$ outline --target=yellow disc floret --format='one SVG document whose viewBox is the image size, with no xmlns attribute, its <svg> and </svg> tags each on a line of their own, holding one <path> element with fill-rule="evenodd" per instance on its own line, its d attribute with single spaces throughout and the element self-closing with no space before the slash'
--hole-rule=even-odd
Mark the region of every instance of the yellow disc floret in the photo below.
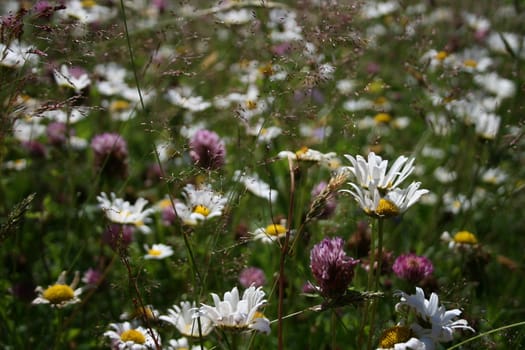
<svg viewBox="0 0 525 350">
<path fill-rule="evenodd" d="M 448 57 L 448 53 L 445 51 L 440 51 L 436 54 L 435 58 L 442 61 L 443 60 Z"/>
<path fill-rule="evenodd" d="M 125 331 L 121 333 L 120 338 L 123 342 L 131 341 L 138 344 L 144 344 L 146 340 L 144 335 L 141 332 L 134 329 L 130 329 Z"/>
<path fill-rule="evenodd" d="M 286 229 L 283 225 L 277 224 L 274 224 L 267 226 L 265 230 L 266 234 L 270 235 L 271 236 L 278 236 L 283 234 L 286 233 Z"/>
<path fill-rule="evenodd" d="M 380 124 L 385 124 L 389 123 L 392 119 L 392 117 L 387 113 L 379 113 L 375 115 L 374 119 L 375 123 Z"/>
<path fill-rule="evenodd" d="M 193 213 L 197 213 L 202 215 L 206 217 L 210 214 L 210 209 L 203 205 L 198 205 L 194 207 L 193 212 Z"/>
<path fill-rule="evenodd" d="M 381 336 L 378 346 L 378 348 L 387 349 L 394 348 L 395 344 L 407 342 L 411 337 L 411 331 L 409 328 L 402 326 L 394 326 L 384 331 Z"/>
<path fill-rule="evenodd" d="M 378 216 L 387 217 L 391 217 L 399 215 L 399 209 L 395 204 L 388 200 L 387 199 L 381 198 L 375 211 L 375 212 Z"/>
<path fill-rule="evenodd" d="M 57 284 L 48 288 L 44 291 L 42 296 L 52 304 L 60 304 L 67 301 L 74 299 L 74 292 L 72 288 L 67 285 Z"/>
<path fill-rule="evenodd" d="M 455 243 L 462 244 L 470 245 L 474 245 L 478 243 L 476 236 L 472 233 L 468 231 L 460 231 L 455 234 L 453 239 Z"/>
<path fill-rule="evenodd" d="M 84 8 L 91 8 L 95 6 L 96 5 L 96 1 L 94 0 L 82 0 L 81 3 Z"/>
<path fill-rule="evenodd" d="M 153 256 L 160 256 L 162 252 L 160 250 L 156 249 L 149 249 L 148 251 L 148 255 Z"/>
<path fill-rule="evenodd" d="M 473 59 L 466 59 L 466 61 L 465 59 L 463 63 L 464 65 L 464 66 L 472 68 L 476 68 L 477 66 L 477 61 Z"/>
</svg>

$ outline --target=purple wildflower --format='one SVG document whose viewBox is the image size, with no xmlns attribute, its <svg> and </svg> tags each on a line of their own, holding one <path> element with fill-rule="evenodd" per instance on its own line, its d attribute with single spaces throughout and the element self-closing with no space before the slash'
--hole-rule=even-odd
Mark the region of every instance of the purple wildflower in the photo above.
<svg viewBox="0 0 525 350">
<path fill-rule="evenodd" d="M 110 176 L 113 176 L 125 178 L 127 176 L 128 164 L 128 150 L 126 141 L 117 133 L 103 133 L 94 137 L 91 143 L 91 148 L 93 149 L 94 155 L 95 168 Z"/>
<path fill-rule="evenodd" d="M 254 267 L 247 267 L 240 272 L 239 278 L 239 282 L 243 287 L 248 288 L 253 285 L 257 287 L 263 286 L 266 282 L 266 278 L 264 272 L 260 268 Z"/>
<path fill-rule="evenodd" d="M 345 243 L 343 239 L 339 237 L 333 238 L 326 238 L 312 248 L 310 255 L 310 265 L 312 273 L 320 288 L 320 293 L 326 297 L 336 297 L 344 295 L 349 284 L 353 278 L 354 274 L 354 268 L 359 262 L 359 261 L 347 256 L 343 249 Z"/>
<path fill-rule="evenodd" d="M 126 248 L 133 240 L 133 234 L 134 232 L 133 227 L 128 225 L 112 224 L 107 229 L 103 234 L 102 237 L 103 242 L 111 246 L 112 249 L 117 251 L 120 249 Z"/>
<path fill-rule="evenodd" d="M 82 281 L 86 284 L 91 287 L 97 286 L 100 282 L 102 278 L 102 272 L 96 269 L 90 268 L 83 274 Z"/>
<path fill-rule="evenodd" d="M 221 168 L 224 165 L 226 152 L 224 142 L 221 141 L 219 137 L 215 132 L 203 129 L 197 131 L 190 142 L 190 156 L 196 165 L 203 168 L 212 170 Z"/>
<path fill-rule="evenodd" d="M 46 134 L 50 143 L 56 146 L 60 146 L 65 145 L 68 131 L 67 124 L 60 122 L 53 122 L 47 125 Z M 68 134 L 72 135 L 74 134 L 74 130 L 70 129 Z"/>
<path fill-rule="evenodd" d="M 411 254 L 400 255 L 395 261 L 392 267 L 392 269 L 399 278 L 407 280 L 413 283 L 417 283 L 429 276 L 433 273 L 433 265 L 431 261 L 427 258 L 423 256 L 417 256 L 416 254 L 410 253 Z"/>
</svg>

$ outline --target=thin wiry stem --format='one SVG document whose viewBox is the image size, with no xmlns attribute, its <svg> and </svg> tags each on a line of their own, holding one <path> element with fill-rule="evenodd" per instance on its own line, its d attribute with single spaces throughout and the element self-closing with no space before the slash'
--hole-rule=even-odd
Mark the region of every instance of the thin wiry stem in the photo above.
<svg viewBox="0 0 525 350">
<path fill-rule="evenodd" d="M 282 322 L 283 318 L 283 310 L 284 288 L 284 266 L 289 247 L 290 237 L 290 227 L 293 217 L 294 206 L 295 184 L 294 170 L 293 166 L 293 162 L 290 157 L 288 160 L 290 175 L 290 200 L 287 221 L 287 227 L 285 239 L 284 243 L 281 249 L 280 261 L 279 268 L 279 289 L 278 312 L 278 349 L 281 350 L 283 349 L 283 326 Z"/>
<path fill-rule="evenodd" d="M 485 332 L 479 334 L 473 337 L 467 339 L 459 343 L 448 348 L 446 349 L 448 350 L 452 350 L 458 348 L 463 345 L 470 342 L 488 335 L 494 333 L 502 331 L 507 329 L 516 327 L 523 326 L 525 325 L 525 321 L 521 321 L 523 322 L 520 322 L 504 326 Z"/>
</svg>

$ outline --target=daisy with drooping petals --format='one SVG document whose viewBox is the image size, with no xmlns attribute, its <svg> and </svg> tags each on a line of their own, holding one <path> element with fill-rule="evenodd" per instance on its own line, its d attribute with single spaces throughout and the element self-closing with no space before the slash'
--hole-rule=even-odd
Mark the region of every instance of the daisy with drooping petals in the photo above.
<svg viewBox="0 0 525 350">
<path fill-rule="evenodd" d="M 451 236 L 448 231 L 443 232 L 441 236 L 442 240 L 448 243 L 450 249 L 465 250 L 470 250 L 478 245 L 478 241 L 476 236 L 472 233 L 466 230 L 462 230 L 454 234 L 454 236 Z"/>
<path fill-rule="evenodd" d="M 207 220 L 221 215 L 228 198 L 226 198 L 212 190 L 211 186 L 207 185 L 197 189 L 193 184 L 187 184 L 184 189 L 183 196 L 185 199 L 185 203 L 175 202 L 175 209 L 178 215 L 185 224 L 193 226 L 197 225 L 199 221 Z"/>
<path fill-rule="evenodd" d="M 245 290 L 241 299 L 237 287 L 235 287 L 230 291 L 225 293 L 222 301 L 217 294 L 211 293 L 214 302 L 214 306 L 203 304 L 199 311 L 203 316 L 209 318 L 216 327 L 237 331 L 250 330 L 256 330 L 268 334 L 270 333 L 270 322 L 259 310 L 262 306 L 266 304 L 265 293 L 260 287 L 256 288 L 252 286 Z"/>
<path fill-rule="evenodd" d="M 249 175 L 237 170 L 234 173 L 233 180 L 241 183 L 245 186 L 248 191 L 252 193 L 258 197 L 264 198 L 274 203 L 278 195 L 278 191 L 270 188 L 270 185 L 260 179 L 257 174 Z"/>
<path fill-rule="evenodd" d="M 75 277 L 70 285 L 65 284 L 66 275 L 66 271 L 63 271 L 60 275 L 55 284 L 45 289 L 39 286 L 34 290 L 38 293 L 38 297 L 33 300 L 31 304 L 49 304 L 53 307 L 61 308 L 73 304 L 80 302 L 79 296 L 82 292 L 82 288 L 76 288 L 79 282 L 79 273 L 75 272 Z"/>
<path fill-rule="evenodd" d="M 459 309 L 446 310 L 445 306 L 439 304 L 439 296 L 433 292 L 428 300 L 421 288 L 416 287 L 416 294 L 410 295 L 403 292 L 396 293 L 400 297 L 400 301 L 396 306 L 396 311 L 403 311 L 407 310 L 415 313 L 418 322 L 411 325 L 412 331 L 419 337 L 424 337 L 432 340 L 434 343 L 447 342 L 452 340 L 454 331 L 458 329 L 465 329 L 474 332 L 474 329 L 469 326 L 467 321 L 463 319 L 453 320 L 462 313 Z"/>
<path fill-rule="evenodd" d="M 123 323 L 111 323 L 109 327 L 113 330 L 104 332 L 104 336 L 110 338 L 112 349 L 125 350 L 139 350 L 156 349 L 161 343 L 160 337 L 156 331 L 152 329 L 146 329 L 140 326 L 135 329 L 128 321 Z"/>
<path fill-rule="evenodd" d="M 150 249 L 149 245 L 144 245 L 144 249 L 145 249 L 147 253 L 144 257 L 146 259 L 151 259 L 160 260 L 168 257 L 172 255 L 173 255 L 173 251 L 172 247 L 169 246 L 164 244 L 153 244 Z"/>
<path fill-rule="evenodd" d="M 100 207 L 104 212 L 107 218 L 112 222 L 122 224 L 134 224 L 139 230 L 145 234 L 151 233 L 151 229 L 144 224 L 149 221 L 148 215 L 154 212 L 154 209 L 150 208 L 143 210 L 148 201 L 143 198 L 138 198 L 133 206 L 129 202 L 117 197 L 114 193 L 110 193 L 111 199 L 109 199 L 106 193 L 102 192 L 97 198 Z"/>
<path fill-rule="evenodd" d="M 213 329 L 213 325 L 210 319 L 205 317 L 201 317 L 196 306 L 195 302 L 182 301 L 180 305 L 174 305 L 169 309 L 167 315 L 161 315 L 159 319 L 173 325 L 182 335 L 190 337 L 199 337 L 208 335 Z"/>
</svg>

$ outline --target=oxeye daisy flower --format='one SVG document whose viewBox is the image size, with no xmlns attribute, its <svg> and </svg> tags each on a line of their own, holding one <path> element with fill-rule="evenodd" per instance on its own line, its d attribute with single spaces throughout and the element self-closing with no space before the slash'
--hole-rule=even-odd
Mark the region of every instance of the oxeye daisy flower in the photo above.
<svg viewBox="0 0 525 350">
<path fill-rule="evenodd" d="M 385 330 L 381 335 L 378 343 L 377 350 L 405 350 L 409 349 L 414 350 L 425 350 L 429 349 L 424 342 L 419 339 L 415 338 L 412 330 L 408 327 L 401 325 L 396 325 Z"/>
<path fill-rule="evenodd" d="M 398 157 L 387 172 L 388 160 L 383 160 L 381 156 L 376 155 L 374 152 L 370 152 L 367 159 L 359 155 L 355 158 L 350 155 L 344 155 L 353 165 L 347 168 L 355 177 L 357 185 L 365 189 L 373 186 L 381 191 L 391 190 L 396 188 L 414 171 L 414 158 L 408 158 L 404 156 Z"/>
<path fill-rule="evenodd" d="M 325 166 L 331 169 L 335 169 L 339 167 L 340 161 L 337 157 L 335 152 L 323 153 L 317 150 L 311 149 L 305 146 L 295 152 L 287 151 L 282 151 L 278 153 L 277 158 L 284 159 L 289 159 L 300 161 L 315 162 Z"/>
<path fill-rule="evenodd" d="M 146 329 L 140 326 L 135 329 L 130 322 L 126 322 L 122 323 L 112 323 L 108 326 L 113 330 L 106 331 L 103 335 L 111 340 L 111 345 L 112 349 L 125 350 L 137 350 L 156 349 L 161 343 L 160 335 L 153 329 Z"/>
<path fill-rule="evenodd" d="M 260 179 L 257 174 L 249 175 L 237 170 L 234 173 L 233 180 L 242 183 L 248 191 L 258 197 L 264 198 L 274 203 L 277 198 L 278 194 L 277 190 L 271 189 L 269 185 Z"/>
<path fill-rule="evenodd" d="M 91 81 L 86 71 L 78 67 L 69 68 L 65 65 L 61 65 L 60 71 L 56 70 L 53 71 L 54 78 L 58 86 L 62 86 L 73 89 L 76 93 L 80 92 L 91 84 Z"/>
<path fill-rule="evenodd" d="M 221 215 L 227 201 L 227 198 L 213 191 L 210 185 L 204 186 L 197 189 L 192 183 L 185 186 L 182 196 L 185 198 L 185 203 L 179 202 L 175 203 L 175 209 L 179 218 L 186 224 L 193 226 L 197 225 L 199 221 L 204 221 Z"/>
<path fill-rule="evenodd" d="M 383 196 L 375 186 L 371 184 L 369 189 L 364 189 L 352 183 L 348 183 L 353 187 L 354 191 L 344 189 L 339 191 L 350 193 L 358 203 L 367 215 L 374 217 L 394 217 L 399 215 L 406 211 L 411 206 L 417 202 L 424 194 L 428 193 L 428 190 L 424 189 L 419 189 L 420 182 L 414 182 L 405 189 L 396 188 L 393 190 L 388 192 Z"/>
<path fill-rule="evenodd" d="M 142 307 L 138 307 L 131 311 L 123 312 L 120 316 L 120 320 L 146 320 L 153 321 L 157 320 L 159 316 L 159 312 L 150 305 Z"/>
<path fill-rule="evenodd" d="M 173 255 L 173 251 L 172 247 L 169 246 L 164 244 L 153 244 L 150 248 L 148 245 L 144 245 L 144 249 L 145 249 L 147 253 L 144 257 L 146 259 L 151 259 L 160 260 L 168 257 L 172 255 Z"/>
<path fill-rule="evenodd" d="M 478 245 L 478 241 L 476 236 L 472 233 L 466 230 L 462 230 L 455 233 L 452 237 L 447 230 L 441 236 L 442 240 L 448 243 L 450 249 L 465 250 L 470 250 Z"/>
<path fill-rule="evenodd" d="M 286 228 L 286 220 L 281 220 L 280 223 L 273 223 L 265 227 L 261 227 L 256 229 L 255 231 L 251 232 L 254 240 L 260 240 L 261 242 L 270 244 L 286 236 L 287 229 Z"/>
<path fill-rule="evenodd" d="M 117 197 L 114 193 L 110 193 L 111 199 L 109 199 L 106 193 L 102 192 L 97 198 L 100 207 L 104 212 L 107 218 L 112 222 L 122 224 L 131 224 L 136 226 L 139 230 L 145 234 L 151 233 L 151 229 L 144 224 L 150 221 L 149 215 L 153 213 L 155 209 L 149 208 L 144 211 L 144 208 L 148 202 L 145 198 L 138 198 L 135 204 L 131 205 L 129 202 Z"/>
<path fill-rule="evenodd" d="M 45 289 L 39 285 L 35 290 L 38 294 L 38 297 L 33 300 L 31 304 L 50 304 L 50 306 L 60 308 L 80 302 L 79 296 L 82 294 L 82 288 L 76 288 L 79 282 L 79 274 L 77 271 L 71 284 L 67 285 L 65 281 L 66 277 L 66 271 L 63 271 L 60 275 L 55 284 Z"/>
<path fill-rule="evenodd" d="M 416 287 L 416 294 L 410 295 L 400 291 L 396 295 L 400 297 L 400 301 L 396 306 L 396 311 L 401 312 L 405 311 L 412 312 L 416 315 L 416 322 L 410 327 L 417 337 L 423 337 L 431 339 L 434 343 L 447 342 L 453 340 L 453 334 L 456 329 L 465 329 L 474 332 L 474 329 L 469 326 L 467 321 L 463 319 L 453 320 L 461 314 L 461 310 L 457 309 L 447 310 L 443 305 L 439 305 L 439 296 L 433 292 L 428 300 L 421 288 Z"/>
<path fill-rule="evenodd" d="M 172 325 L 183 335 L 189 337 L 193 337 L 206 336 L 213 330 L 214 326 L 209 318 L 203 317 L 199 314 L 199 310 L 194 302 L 183 301 L 178 305 L 174 305 L 167 311 L 167 315 L 163 315 L 159 316 L 159 319 Z"/>
<path fill-rule="evenodd" d="M 339 237 L 333 238 L 326 238 L 318 244 L 313 247 L 310 253 L 310 267 L 313 275 L 319 287 L 319 291 L 323 296 L 330 297 L 336 297 L 344 295 L 354 275 L 354 268 L 360 261 L 347 256 L 343 249 L 345 243 L 343 239 Z"/>
<path fill-rule="evenodd" d="M 214 306 L 202 304 L 199 312 L 204 317 L 210 319 L 215 326 L 226 330 L 239 331 L 256 330 L 268 334 L 270 333 L 270 321 L 258 310 L 266 304 L 265 293 L 260 287 L 251 286 L 243 292 L 242 298 L 240 298 L 238 289 L 235 287 L 230 291 L 225 293 L 222 301 L 217 294 L 211 293 L 214 302 Z"/>
</svg>

